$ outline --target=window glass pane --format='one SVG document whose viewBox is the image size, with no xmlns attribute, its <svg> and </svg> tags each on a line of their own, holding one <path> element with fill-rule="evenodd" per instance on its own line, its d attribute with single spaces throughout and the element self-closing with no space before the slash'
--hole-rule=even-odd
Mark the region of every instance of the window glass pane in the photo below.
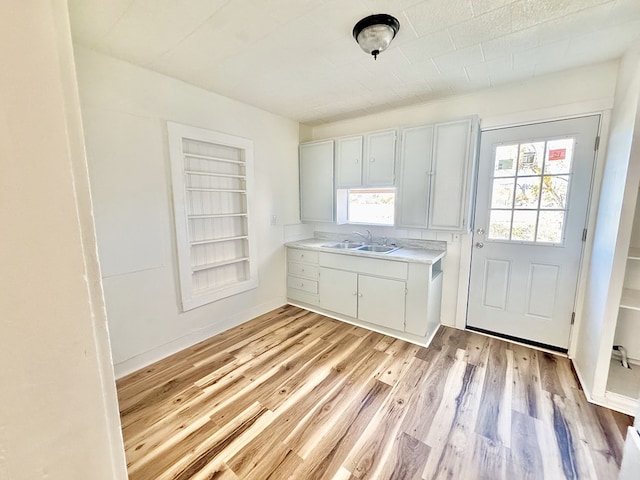
<svg viewBox="0 0 640 480">
<path fill-rule="evenodd" d="M 515 203 L 515 208 L 538 208 L 538 202 L 540 190 L 540 177 L 526 177 L 524 178 L 517 178 L 516 186 Z"/>
<path fill-rule="evenodd" d="M 545 176 L 543 179 L 541 208 L 546 209 L 566 209 L 566 203 L 567 189 L 569 180 L 569 176 Z"/>
<path fill-rule="evenodd" d="M 490 214 L 490 221 L 488 238 L 500 240 L 509 240 L 510 236 L 512 210 L 492 210 Z"/>
<path fill-rule="evenodd" d="M 565 213 L 564 211 L 541 211 L 539 217 L 539 223 L 537 237 L 537 242 L 562 243 L 562 237 Z"/>
<path fill-rule="evenodd" d="M 513 214 L 513 225 L 511 238 L 512 240 L 527 241 L 534 241 L 535 237 L 535 232 L 537 211 L 520 211 L 516 210 Z"/>
<path fill-rule="evenodd" d="M 496 149 L 494 175 L 496 177 L 515 176 L 516 172 L 516 161 L 518 154 L 518 145 L 498 146 Z"/>
<path fill-rule="evenodd" d="M 573 154 L 574 142 L 573 137 L 568 139 L 553 140 L 548 142 L 545 163 L 545 174 L 566 174 L 570 173 Z"/>
<path fill-rule="evenodd" d="M 545 142 L 536 142 L 534 143 L 529 143 L 521 144 L 518 159 L 518 176 L 529 175 L 540 175 L 542 172 L 542 166 Z"/>
<path fill-rule="evenodd" d="M 493 181 L 492 199 L 491 204 L 492 208 L 511 208 L 513 203 L 514 185 L 514 178 L 502 179 L 504 178 L 498 178 Z"/>
<path fill-rule="evenodd" d="M 350 189 L 348 195 L 348 219 L 349 223 L 357 223 L 375 225 L 394 225 L 394 215 L 395 189 Z"/>
</svg>

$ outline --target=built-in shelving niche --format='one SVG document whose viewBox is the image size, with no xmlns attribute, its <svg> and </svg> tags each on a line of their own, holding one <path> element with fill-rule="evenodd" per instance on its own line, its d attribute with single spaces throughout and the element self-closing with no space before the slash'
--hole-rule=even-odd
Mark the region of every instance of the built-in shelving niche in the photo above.
<svg viewBox="0 0 640 480">
<path fill-rule="evenodd" d="M 257 285 L 254 239 L 251 234 L 249 203 L 253 143 L 248 140 L 202 129 L 170 123 L 168 124 L 170 136 L 176 228 L 183 306 L 185 310 L 252 288 Z"/>
<path fill-rule="evenodd" d="M 620 401 L 636 401 L 640 396 L 640 205 L 637 205 L 633 225 L 625 272 L 624 286 L 621 299 L 614 340 L 614 345 L 622 345 L 626 349 L 631 369 L 626 368 L 622 366 L 620 355 L 616 351 L 612 353 L 607 384 L 607 395 L 620 397 Z"/>
</svg>

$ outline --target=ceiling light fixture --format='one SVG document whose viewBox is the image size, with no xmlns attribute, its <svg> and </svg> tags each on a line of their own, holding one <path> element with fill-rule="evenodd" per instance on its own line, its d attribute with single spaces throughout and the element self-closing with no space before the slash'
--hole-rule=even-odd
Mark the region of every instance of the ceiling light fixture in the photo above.
<svg viewBox="0 0 640 480">
<path fill-rule="evenodd" d="M 367 53 L 373 55 L 374 59 L 382 52 L 387 49 L 389 45 L 398 32 L 400 25 L 397 19 L 391 15 L 383 14 L 375 14 L 364 18 L 357 22 L 353 29 L 353 36 L 362 49 Z"/>
</svg>

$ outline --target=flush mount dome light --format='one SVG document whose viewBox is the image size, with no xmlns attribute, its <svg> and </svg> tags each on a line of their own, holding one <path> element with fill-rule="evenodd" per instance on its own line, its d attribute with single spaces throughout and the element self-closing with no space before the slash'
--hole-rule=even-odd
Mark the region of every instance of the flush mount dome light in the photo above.
<svg viewBox="0 0 640 480">
<path fill-rule="evenodd" d="M 392 16 L 385 14 L 374 14 L 360 20 L 353 28 L 353 36 L 362 49 L 367 53 L 373 55 L 374 59 L 382 52 L 387 49 L 389 45 L 399 30 L 400 25 L 397 19 Z"/>
</svg>

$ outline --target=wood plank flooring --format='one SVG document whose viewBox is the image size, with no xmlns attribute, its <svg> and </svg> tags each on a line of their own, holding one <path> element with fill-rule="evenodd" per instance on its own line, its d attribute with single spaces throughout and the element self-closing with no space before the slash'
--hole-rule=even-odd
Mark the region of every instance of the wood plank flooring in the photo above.
<svg viewBox="0 0 640 480">
<path fill-rule="evenodd" d="M 626 425 L 632 424 L 630 417 L 587 403 L 567 359 L 470 332 L 441 327 L 429 348 L 420 347 L 291 306 L 285 306 L 118 380 L 118 392 L 130 480 L 351 479 L 617 479 Z"/>
</svg>

